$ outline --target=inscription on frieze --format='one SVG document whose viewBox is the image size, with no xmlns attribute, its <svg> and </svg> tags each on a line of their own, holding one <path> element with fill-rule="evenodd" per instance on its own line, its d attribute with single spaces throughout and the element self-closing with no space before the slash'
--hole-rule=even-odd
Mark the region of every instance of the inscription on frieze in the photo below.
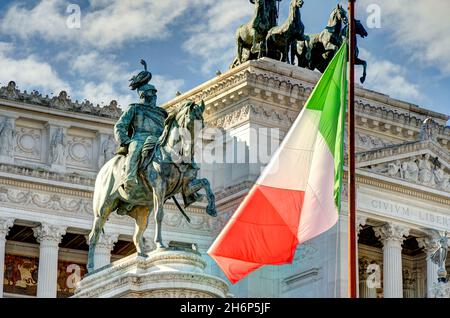
<svg viewBox="0 0 450 318">
<path fill-rule="evenodd" d="M 358 209 L 367 212 L 383 216 L 396 218 L 397 219 L 401 219 L 405 221 L 414 223 L 420 226 L 429 227 L 444 230 L 450 230 L 450 215 L 445 215 L 441 213 L 429 211 L 427 209 L 415 207 L 384 199 L 374 197 L 364 193 L 358 193 Z"/>
</svg>

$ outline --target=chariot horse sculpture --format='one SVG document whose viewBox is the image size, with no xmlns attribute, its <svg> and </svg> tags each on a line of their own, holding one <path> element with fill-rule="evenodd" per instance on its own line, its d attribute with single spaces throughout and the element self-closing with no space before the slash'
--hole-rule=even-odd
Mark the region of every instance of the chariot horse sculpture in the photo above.
<svg viewBox="0 0 450 318">
<path fill-rule="evenodd" d="M 301 0 L 291 0 L 290 6 L 289 15 L 285 22 L 281 26 L 276 26 L 270 29 L 267 34 L 265 44 L 266 52 L 266 56 L 279 60 L 281 57 L 281 61 L 285 62 L 289 62 L 289 58 L 288 54 L 291 44 L 297 40 L 299 41 L 304 40 L 304 25 L 301 20 L 300 7 L 301 9 L 305 1 Z"/>
<path fill-rule="evenodd" d="M 291 64 L 295 64 L 295 57 L 297 57 L 298 62 L 298 66 L 311 69 L 312 70 L 317 69 L 323 73 L 336 52 L 342 44 L 342 26 L 348 24 L 346 12 L 339 3 L 333 10 L 330 15 L 326 26 L 322 32 L 318 34 L 306 35 L 304 40 L 292 42 L 291 49 Z"/>
<path fill-rule="evenodd" d="M 100 170 L 96 180 L 93 201 L 94 220 L 92 230 L 89 236 L 88 271 L 91 272 L 94 268 L 94 253 L 97 242 L 107 219 L 114 211 L 120 215 L 128 215 L 135 219 L 135 230 L 133 239 L 138 255 L 145 256 L 145 244 L 143 235 L 147 227 L 151 213 L 154 212 L 155 222 L 155 234 L 154 241 L 157 248 L 165 247 L 162 240 L 162 223 L 164 215 L 163 206 L 165 201 L 173 197 L 177 194 L 182 194 L 185 207 L 204 198 L 202 194 L 198 193 L 201 189 L 205 190 L 208 203 L 205 212 L 212 216 L 216 216 L 215 198 L 207 179 L 197 179 L 197 173 L 199 169 L 194 161 L 194 142 L 198 127 L 196 123 L 200 123 L 203 129 L 203 112 L 205 108 L 203 101 L 199 104 L 189 101 L 177 109 L 171 111 L 165 121 L 164 130 L 155 147 L 144 145 L 139 164 L 139 183 L 136 191 L 129 193 L 124 192 L 122 185 L 125 156 L 118 154 L 106 163 Z"/>
<path fill-rule="evenodd" d="M 266 0 L 249 0 L 255 7 L 254 14 L 251 20 L 247 23 L 240 26 L 236 32 L 237 55 L 230 68 L 234 67 L 248 60 L 258 58 L 260 57 L 261 49 L 261 44 L 265 39 L 266 34 L 271 27 L 269 23 L 269 18 L 266 12 Z M 244 57 L 244 50 L 246 51 L 245 58 Z"/>
<path fill-rule="evenodd" d="M 363 74 L 360 78 L 360 83 L 364 83 L 366 78 L 367 72 L 367 62 L 364 60 L 359 58 L 359 51 L 357 43 L 357 37 L 355 37 L 355 65 L 362 65 L 363 67 Z M 360 20 L 355 19 L 355 35 L 359 35 L 363 38 L 369 35 L 368 34 L 368 33 L 364 27 Z M 343 29 L 342 34 L 343 39 L 348 38 L 349 25 L 347 24 Z"/>
</svg>

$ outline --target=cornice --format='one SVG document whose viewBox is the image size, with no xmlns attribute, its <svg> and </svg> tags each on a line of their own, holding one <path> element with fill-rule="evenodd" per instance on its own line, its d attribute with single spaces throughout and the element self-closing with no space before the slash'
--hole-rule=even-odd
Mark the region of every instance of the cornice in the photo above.
<svg viewBox="0 0 450 318">
<path fill-rule="evenodd" d="M 283 112 L 290 112 L 289 117 L 295 118 L 312 90 L 319 77 L 319 74 L 272 60 L 264 58 L 256 61 L 249 61 L 189 91 L 162 105 L 163 108 L 170 109 L 177 107 L 189 99 L 197 101 L 204 100 L 206 105 L 205 120 L 213 125 L 223 124 L 227 127 L 233 123 L 233 119 L 239 125 L 239 112 L 246 112 L 249 105 L 266 108 L 271 114 L 266 114 L 265 118 L 270 119 L 274 111 L 279 116 L 283 116 Z M 412 104 L 393 99 L 388 96 L 358 87 L 356 93 L 357 101 L 355 102 L 357 125 L 402 140 L 412 140 L 416 139 L 423 121 L 427 117 L 435 118 L 439 123 L 445 122 L 448 116 L 427 110 Z M 450 127 L 437 123 L 438 141 L 444 146 L 450 147 Z"/>
<path fill-rule="evenodd" d="M 16 187 L 22 189 L 26 189 L 36 191 L 43 191 L 49 193 L 59 194 L 91 199 L 93 194 L 91 191 L 86 191 L 70 189 L 62 187 L 57 187 L 53 185 L 51 186 L 43 184 L 37 183 L 27 182 L 15 179 L 4 178 L 0 178 L 0 185 L 11 187 Z"/>
<path fill-rule="evenodd" d="M 433 141 L 429 140 L 423 141 L 407 142 L 402 144 L 387 146 L 362 152 L 356 153 L 356 158 L 357 166 L 360 167 L 366 165 L 375 164 L 383 161 L 387 158 L 396 156 L 397 157 L 404 155 L 413 154 L 427 150 L 434 152 L 437 156 L 448 164 L 450 164 L 450 154 L 442 149 L 440 146 Z"/>
</svg>

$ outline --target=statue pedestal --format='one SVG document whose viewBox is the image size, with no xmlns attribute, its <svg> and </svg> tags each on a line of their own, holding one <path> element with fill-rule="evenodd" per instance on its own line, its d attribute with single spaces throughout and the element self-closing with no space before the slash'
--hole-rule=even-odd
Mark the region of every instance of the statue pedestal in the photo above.
<svg viewBox="0 0 450 318">
<path fill-rule="evenodd" d="M 446 282 L 438 282 L 433 284 L 433 288 L 431 290 L 432 298 L 450 298 L 450 283 Z"/>
<path fill-rule="evenodd" d="M 172 248 L 153 251 L 148 257 L 142 257 L 135 254 L 129 256 L 97 270 L 86 276 L 78 283 L 74 298 L 176 298 L 194 297 L 199 298 L 223 298 L 228 297 L 228 286 L 226 282 L 216 277 L 206 274 L 204 270 L 206 263 L 198 253 Z"/>
</svg>

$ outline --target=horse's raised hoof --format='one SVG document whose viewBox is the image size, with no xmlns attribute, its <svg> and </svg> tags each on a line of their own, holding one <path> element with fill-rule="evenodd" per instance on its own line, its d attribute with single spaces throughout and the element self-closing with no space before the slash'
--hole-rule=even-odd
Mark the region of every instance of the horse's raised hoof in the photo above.
<svg viewBox="0 0 450 318">
<path fill-rule="evenodd" d="M 213 206 L 209 206 L 208 204 L 208 207 L 206 209 L 206 213 L 209 215 L 214 217 L 217 216 L 217 212 L 215 207 Z"/>
<path fill-rule="evenodd" d="M 360 78 L 360 82 L 363 84 L 365 82 L 365 78 L 367 77 L 363 76 L 361 77 Z"/>
</svg>

